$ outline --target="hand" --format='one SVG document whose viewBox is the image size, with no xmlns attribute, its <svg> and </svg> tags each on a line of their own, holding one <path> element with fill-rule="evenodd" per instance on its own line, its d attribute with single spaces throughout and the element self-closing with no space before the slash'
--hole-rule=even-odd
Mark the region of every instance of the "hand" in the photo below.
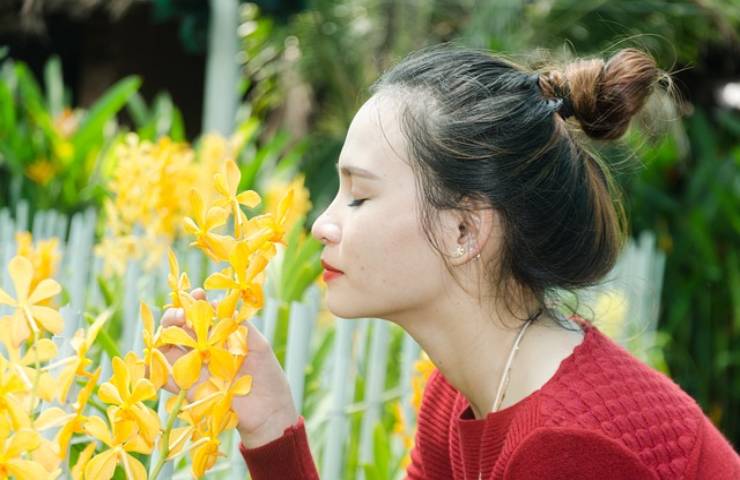
<svg viewBox="0 0 740 480">
<path fill-rule="evenodd" d="M 236 377 L 238 378 L 248 373 L 253 379 L 251 391 L 246 395 L 233 397 L 232 408 L 238 416 L 238 429 L 245 447 L 252 448 L 263 445 L 283 435 L 284 430 L 298 421 L 299 415 L 294 405 L 288 381 L 269 343 L 249 320 L 243 322 L 248 329 L 248 353 Z M 164 327 L 179 326 L 194 337 L 194 332 L 186 326 L 184 310 L 169 308 L 163 314 L 161 322 Z M 159 347 L 171 365 L 190 349 L 173 345 Z M 170 375 L 165 388 L 172 393 L 178 393 L 179 389 Z M 199 288 L 191 292 L 192 297 L 199 300 L 206 300 L 205 291 Z M 199 380 L 188 392 L 193 392 L 197 385 L 208 378 L 207 368 L 203 366 Z"/>
</svg>

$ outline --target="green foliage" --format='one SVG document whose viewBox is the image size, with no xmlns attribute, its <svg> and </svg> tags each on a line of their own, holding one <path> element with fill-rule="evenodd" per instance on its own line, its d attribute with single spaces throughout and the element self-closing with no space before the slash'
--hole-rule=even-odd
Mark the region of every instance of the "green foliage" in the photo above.
<svg viewBox="0 0 740 480">
<path fill-rule="evenodd" d="M 616 46 L 622 48 L 633 42 L 668 63 L 678 62 L 684 64 L 696 61 L 703 46 L 710 42 L 737 41 L 740 28 L 740 9 L 728 2 L 697 2 L 678 0 L 653 0 L 610 2 L 599 0 L 536 0 L 529 2 L 506 0 L 502 2 L 492 2 L 478 8 L 463 30 L 461 38 L 467 44 L 513 53 L 529 51 L 532 46 L 559 46 L 567 43 L 578 55 L 599 52 Z"/>
<path fill-rule="evenodd" d="M 4 60 L 0 77 L 0 206 L 14 205 L 22 198 L 29 200 L 33 210 L 53 208 L 68 213 L 78 211 L 89 205 L 100 205 L 105 194 L 104 183 L 100 169 L 100 159 L 115 136 L 114 120 L 117 114 L 139 87 L 141 81 L 135 77 L 124 78 L 109 88 L 88 111 L 73 111 L 67 102 L 58 59 L 52 57 L 47 64 L 44 72 L 45 88 L 44 92 L 24 63 Z"/>
<path fill-rule="evenodd" d="M 134 122 L 137 133 L 142 140 L 155 141 L 159 138 L 166 136 L 177 142 L 185 141 L 185 129 L 181 112 L 174 104 L 168 93 L 162 92 L 157 95 L 152 102 L 151 108 L 147 106 L 144 100 L 138 93 L 134 93 L 128 100 L 127 109 Z"/>
</svg>

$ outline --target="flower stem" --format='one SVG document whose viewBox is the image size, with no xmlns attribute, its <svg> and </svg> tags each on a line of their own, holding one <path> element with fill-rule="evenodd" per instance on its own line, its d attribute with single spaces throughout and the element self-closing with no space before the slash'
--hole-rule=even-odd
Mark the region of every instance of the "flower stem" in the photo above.
<svg viewBox="0 0 740 480">
<path fill-rule="evenodd" d="M 150 480 L 155 480 L 166 462 L 169 454 L 169 436 L 186 395 L 186 390 L 181 388 L 175 404 L 171 412 L 165 429 L 160 440 L 160 457 L 149 479 Z"/>
</svg>

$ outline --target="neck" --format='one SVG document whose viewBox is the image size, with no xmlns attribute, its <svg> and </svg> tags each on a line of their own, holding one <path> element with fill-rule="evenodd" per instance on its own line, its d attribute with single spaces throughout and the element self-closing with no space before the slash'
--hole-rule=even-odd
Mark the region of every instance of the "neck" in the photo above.
<svg viewBox="0 0 740 480">
<path fill-rule="evenodd" d="M 448 382 L 467 398 L 476 417 L 481 419 L 491 410 L 506 362 L 518 332 L 526 319 L 539 308 L 531 301 L 527 307 L 509 312 L 500 302 L 481 304 L 471 299 L 468 293 L 453 287 L 446 295 L 415 310 L 399 313 L 388 319 L 400 325 L 414 338 Z M 520 376 L 528 370 L 517 367 L 527 337 L 532 335 L 539 325 L 547 321 L 542 314 L 539 319 L 530 325 L 520 343 L 520 351 L 515 358 L 511 370 L 511 383 L 502 408 L 517 400 L 516 395 L 512 396 L 511 389 L 514 385 L 514 376 L 519 375 L 518 381 L 524 380 Z"/>
</svg>

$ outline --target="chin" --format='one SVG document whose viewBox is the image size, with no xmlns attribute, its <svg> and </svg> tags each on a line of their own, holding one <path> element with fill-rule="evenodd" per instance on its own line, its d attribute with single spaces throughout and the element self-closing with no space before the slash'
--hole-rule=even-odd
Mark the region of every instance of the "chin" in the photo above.
<svg viewBox="0 0 740 480">
<path fill-rule="evenodd" d="M 330 312 L 337 317 L 347 319 L 372 318 L 382 318 L 384 310 L 368 305 L 363 304 L 362 301 L 357 301 L 350 298 L 337 298 L 341 295 L 332 294 L 329 290 L 327 293 L 327 307 Z M 365 296 L 364 300 L 368 299 Z"/>
</svg>

